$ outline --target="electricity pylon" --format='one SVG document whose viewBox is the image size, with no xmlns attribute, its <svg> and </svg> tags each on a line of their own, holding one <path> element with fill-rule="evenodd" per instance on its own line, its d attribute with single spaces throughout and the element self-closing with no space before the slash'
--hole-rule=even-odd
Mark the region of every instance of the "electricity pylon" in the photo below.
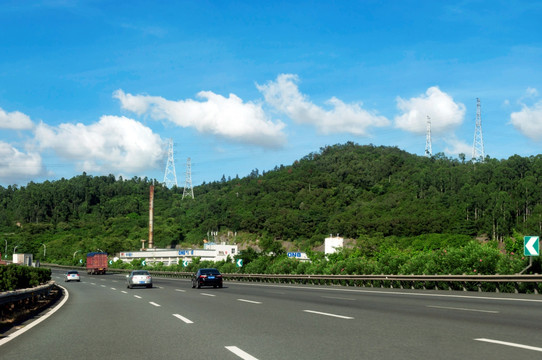
<svg viewBox="0 0 542 360">
<path fill-rule="evenodd" d="M 193 191 L 191 173 L 191 160 L 189 157 L 187 160 L 186 176 L 185 187 L 184 187 L 182 199 L 186 197 L 192 197 L 192 199 L 194 199 L 194 195 Z"/>
<path fill-rule="evenodd" d="M 432 156 L 432 150 L 431 131 L 431 119 L 428 115 L 427 117 L 426 134 L 426 141 L 425 152 L 425 156 L 430 157 Z"/>
<path fill-rule="evenodd" d="M 480 100 L 481 99 L 477 98 L 477 105 L 476 120 L 474 138 L 473 146 L 472 159 L 475 161 L 483 162 L 485 157 L 482 130 L 481 111 Z"/>
<path fill-rule="evenodd" d="M 177 179 L 176 175 L 174 159 L 173 144 L 173 140 L 169 138 L 168 145 L 168 158 L 165 170 L 164 179 L 163 183 L 166 187 L 171 188 L 174 186 L 177 186 Z"/>
</svg>

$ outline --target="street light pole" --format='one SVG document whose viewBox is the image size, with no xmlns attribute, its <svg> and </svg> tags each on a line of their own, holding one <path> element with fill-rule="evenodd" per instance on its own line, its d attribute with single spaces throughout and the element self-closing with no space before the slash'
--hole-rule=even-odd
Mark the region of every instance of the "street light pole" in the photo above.
<svg viewBox="0 0 542 360">
<path fill-rule="evenodd" d="M 43 255 L 45 259 L 46 253 L 46 245 L 44 243 L 40 244 L 44 246 L 44 255 Z"/>
</svg>

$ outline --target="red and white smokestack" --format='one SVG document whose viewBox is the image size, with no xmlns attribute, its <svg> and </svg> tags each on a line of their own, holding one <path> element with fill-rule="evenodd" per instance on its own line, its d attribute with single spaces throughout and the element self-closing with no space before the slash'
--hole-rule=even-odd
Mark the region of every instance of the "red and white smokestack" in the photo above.
<svg viewBox="0 0 542 360">
<path fill-rule="evenodd" d="M 149 215 L 149 237 L 148 248 L 151 249 L 154 247 L 153 238 L 153 226 L 154 206 L 154 185 L 150 185 L 150 194 Z"/>
</svg>

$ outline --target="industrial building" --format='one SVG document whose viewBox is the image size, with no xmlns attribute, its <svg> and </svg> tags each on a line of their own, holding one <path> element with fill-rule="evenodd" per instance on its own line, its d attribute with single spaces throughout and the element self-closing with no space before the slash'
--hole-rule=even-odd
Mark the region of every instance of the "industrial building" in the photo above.
<svg viewBox="0 0 542 360">
<path fill-rule="evenodd" d="M 121 252 L 117 260 L 119 259 L 126 263 L 130 263 L 135 260 L 145 261 L 147 265 L 162 263 L 167 266 L 172 265 L 192 262 L 193 258 L 198 257 L 202 261 L 214 261 L 214 262 L 226 260 L 229 256 L 233 261 L 233 257 L 238 254 L 238 245 L 229 245 L 224 243 L 220 244 L 208 243 L 210 244 L 205 244 L 203 249 L 147 249 L 143 251 L 139 251 Z"/>
</svg>

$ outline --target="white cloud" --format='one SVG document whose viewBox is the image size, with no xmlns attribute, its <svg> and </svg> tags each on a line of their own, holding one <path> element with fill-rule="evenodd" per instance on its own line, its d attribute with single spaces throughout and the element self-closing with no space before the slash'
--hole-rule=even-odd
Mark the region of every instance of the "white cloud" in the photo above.
<svg viewBox="0 0 542 360">
<path fill-rule="evenodd" d="M 542 101 L 540 101 L 531 107 L 523 105 L 522 110 L 511 114 L 511 122 L 514 127 L 523 134 L 528 137 L 534 140 L 538 141 L 542 140 Z"/>
<path fill-rule="evenodd" d="M 279 111 L 285 114 L 297 123 L 308 124 L 313 124 L 322 134 L 339 133 L 350 133 L 361 136 L 367 136 L 369 127 L 381 127 L 389 125 L 389 120 L 383 116 L 379 116 L 375 111 L 367 111 L 362 108 L 362 103 L 346 104 L 337 98 L 333 97 L 326 102 L 333 108 L 330 110 L 326 110 L 310 102 L 306 96 L 300 93 L 297 84 L 299 80 L 297 76 L 292 74 L 282 74 L 277 77 L 276 81 L 271 81 L 264 85 L 257 85 L 258 90 L 263 94 L 266 102 Z"/>
<path fill-rule="evenodd" d="M 123 172 L 136 175 L 146 172 L 150 168 L 155 168 L 162 165 L 165 154 L 163 143 L 158 135 L 153 133 L 151 129 L 132 119 L 114 116 L 102 116 L 99 122 L 89 125 L 64 123 L 55 128 L 42 123 L 37 126 L 35 133 L 36 139 L 41 149 L 52 149 L 62 158 L 75 161 L 80 171 L 91 171 L 115 173 Z"/>
<path fill-rule="evenodd" d="M 536 88 L 534 88 L 528 87 L 526 90 L 526 96 L 530 97 L 534 97 L 538 96 L 538 92 Z"/>
<path fill-rule="evenodd" d="M 456 156 L 462 153 L 466 155 L 466 159 L 472 159 L 473 144 L 468 144 L 461 140 L 457 139 L 455 135 L 451 135 L 444 140 L 448 146 L 444 150 L 446 154 Z"/>
<path fill-rule="evenodd" d="M 117 90 L 113 95 L 120 100 L 122 108 L 140 115 L 149 114 L 154 120 L 166 120 L 182 127 L 191 127 L 204 134 L 210 134 L 236 142 L 252 144 L 267 147 L 277 147 L 285 144 L 285 135 L 283 131 L 285 124 L 279 121 L 273 122 L 266 115 L 261 106 L 250 102 L 245 103 L 233 93 L 227 98 L 209 91 L 202 91 L 197 94 L 203 101 L 196 101 L 191 99 L 175 101 L 167 100 L 161 97 L 142 95 L 125 94 L 122 90 Z"/>
<path fill-rule="evenodd" d="M 42 159 L 39 153 L 32 152 L 24 153 L 15 148 L 10 144 L 0 141 L 0 181 L 7 183 L 20 180 L 39 175 L 43 173 Z"/>
<path fill-rule="evenodd" d="M 431 117 L 431 131 L 432 135 L 439 135 L 447 133 L 460 125 L 463 121 L 465 113 L 465 106 L 460 103 L 455 103 L 451 96 L 443 92 L 437 87 L 430 87 L 425 93 L 418 97 L 405 100 L 399 97 L 397 99 L 397 107 L 404 113 L 395 118 L 396 127 L 406 131 L 418 134 L 424 134 L 426 131 L 427 117 Z"/>
<path fill-rule="evenodd" d="M 26 115 L 18 111 L 16 111 L 9 113 L 0 108 L 0 128 L 18 130 L 28 130 L 33 128 L 33 124 L 30 118 Z"/>
</svg>

